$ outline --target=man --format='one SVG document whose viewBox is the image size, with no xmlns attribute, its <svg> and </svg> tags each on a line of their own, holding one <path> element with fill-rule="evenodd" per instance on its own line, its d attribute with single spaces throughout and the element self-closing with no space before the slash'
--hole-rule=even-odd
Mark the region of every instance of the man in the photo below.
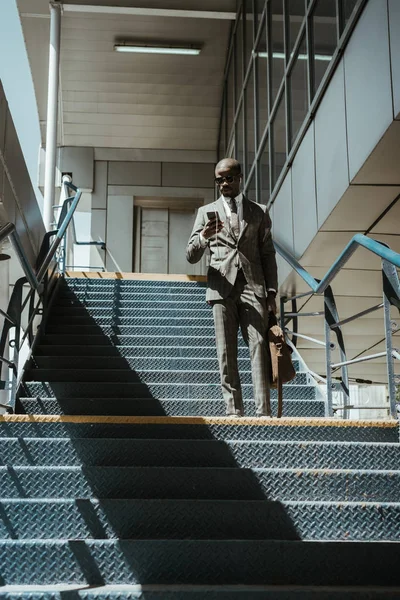
<svg viewBox="0 0 400 600">
<path fill-rule="evenodd" d="M 242 417 L 244 412 L 237 358 L 237 337 L 239 325 L 250 352 L 256 416 L 267 417 L 271 416 L 269 385 L 269 359 L 265 338 L 268 316 L 268 312 L 276 313 L 277 268 L 274 248 L 271 236 L 271 221 L 266 208 L 244 197 L 240 191 L 242 176 L 239 161 L 227 157 L 216 165 L 215 180 L 222 195 L 218 200 L 199 209 L 186 251 L 187 260 L 193 264 L 200 260 L 206 248 L 210 248 L 211 260 L 208 272 L 206 300 L 212 305 L 215 328 L 217 349 L 223 397 L 226 403 L 226 415 Z"/>
</svg>

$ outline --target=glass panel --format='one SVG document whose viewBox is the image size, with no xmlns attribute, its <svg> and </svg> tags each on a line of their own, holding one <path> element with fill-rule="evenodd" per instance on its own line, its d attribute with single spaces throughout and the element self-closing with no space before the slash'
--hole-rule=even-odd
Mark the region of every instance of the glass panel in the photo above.
<svg viewBox="0 0 400 600">
<path fill-rule="evenodd" d="M 270 5 L 270 20 L 271 34 L 272 56 L 271 68 L 272 72 L 272 104 L 273 104 L 277 94 L 283 78 L 285 66 L 284 57 L 284 30 L 283 7 L 283 0 L 271 0 Z"/>
<path fill-rule="evenodd" d="M 246 174 L 248 174 L 255 159 L 255 121 L 254 98 L 254 72 L 252 69 L 246 88 L 246 113 L 247 141 L 247 165 Z"/>
<path fill-rule="evenodd" d="M 235 41 L 236 42 L 235 49 L 236 71 L 236 105 L 238 103 L 242 89 L 243 83 L 243 22 L 242 11 L 237 25 Z"/>
<path fill-rule="evenodd" d="M 244 155 L 244 146 L 243 123 L 243 106 L 242 106 L 239 114 L 236 126 L 235 145 L 235 149 L 234 158 L 239 161 L 243 169 Z"/>
<path fill-rule="evenodd" d="M 246 73 L 252 53 L 253 48 L 254 44 L 254 15 L 253 11 L 252 0 L 246 0 L 245 5 L 246 10 L 245 31 L 245 68 L 245 73 Z"/>
<path fill-rule="evenodd" d="M 291 145 L 292 145 L 303 122 L 308 110 L 307 60 L 307 51 L 305 38 L 303 38 L 295 60 L 294 66 L 291 72 L 289 80 L 291 105 Z"/>
<path fill-rule="evenodd" d="M 277 111 L 272 124 L 273 142 L 273 165 L 274 163 L 272 182 L 273 187 L 278 179 L 286 160 L 286 126 L 285 103 L 284 93 L 280 99 Z"/>
<path fill-rule="evenodd" d="M 358 2 L 358 0 L 342 0 L 343 2 L 343 9 L 344 25 L 346 26 L 348 21 L 351 19 L 353 12 L 355 7 Z"/>
<path fill-rule="evenodd" d="M 314 65 L 314 93 L 316 92 L 326 71 L 337 45 L 337 25 L 336 0 L 319 0 L 316 5 L 312 17 L 313 39 L 314 49 L 313 47 Z"/>
<path fill-rule="evenodd" d="M 231 57 L 230 65 L 228 71 L 226 87 L 227 95 L 227 144 L 229 141 L 231 132 L 233 127 L 234 121 L 234 113 L 235 115 L 234 106 L 234 62 Z"/>
<path fill-rule="evenodd" d="M 288 12 L 288 19 L 289 23 L 288 32 L 288 47 L 289 55 L 292 56 L 292 51 L 301 28 L 304 22 L 305 18 L 305 4 L 304 0 L 287 0 Z"/>
<path fill-rule="evenodd" d="M 221 113 L 220 139 L 219 142 L 218 156 L 219 160 L 225 156 L 226 148 L 226 96 L 224 92 L 223 105 Z"/>
<path fill-rule="evenodd" d="M 265 205 L 268 203 L 270 196 L 270 160 L 268 138 L 267 139 L 264 150 L 259 161 L 259 170 L 260 190 L 259 195 L 258 202 Z"/>
<path fill-rule="evenodd" d="M 251 200 L 256 201 L 256 171 L 254 170 L 250 181 L 247 186 L 247 180 L 246 183 L 245 192 L 247 197 Z"/>
<path fill-rule="evenodd" d="M 257 112 L 258 128 L 257 126 L 258 134 L 258 142 L 260 141 L 268 120 L 268 64 L 267 57 L 266 34 L 266 25 L 264 20 L 263 28 L 259 43 L 257 47 L 257 56 L 256 60 L 257 76 L 257 98 L 258 108 Z"/>
</svg>

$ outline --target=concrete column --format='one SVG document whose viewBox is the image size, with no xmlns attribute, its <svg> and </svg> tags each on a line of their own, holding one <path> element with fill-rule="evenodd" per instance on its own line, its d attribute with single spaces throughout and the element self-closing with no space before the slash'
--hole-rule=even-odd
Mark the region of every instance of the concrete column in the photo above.
<svg viewBox="0 0 400 600">
<path fill-rule="evenodd" d="M 47 111 L 46 152 L 44 194 L 44 207 L 43 216 L 45 227 L 47 231 L 51 229 L 51 224 L 54 219 L 53 209 L 55 194 L 55 176 L 57 144 L 58 105 L 59 85 L 60 48 L 61 28 L 61 6 L 52 2 L 50 5 L 50 36 L 48 90 Z"/>
</svg>

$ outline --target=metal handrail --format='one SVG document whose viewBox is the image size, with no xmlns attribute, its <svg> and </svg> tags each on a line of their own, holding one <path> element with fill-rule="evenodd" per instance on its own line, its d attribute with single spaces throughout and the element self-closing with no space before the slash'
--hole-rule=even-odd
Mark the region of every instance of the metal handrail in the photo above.
<svg viewBox="0 0 400 600">
<path fill-rule="evenodd" d="M 341 386 L 345 396 L 343 404 L 344 418 L 348 417 L 347 411 L 352 408 L 349 399 L 349 395 L 347 365 L 375 358 L 377 354 L 360 360 L 347 360 L 341 326 L 380 308 L 384 308 L 386 351 L 379 355 L 386 356 L 387 362 L 390 413 L 392 417 L 396 417 L 396 399 L 395 378 L 393 366 L 393 359 L 399 359 L 399 354 L 392 346 L 392 332 L 390 316 L 390 306 L 394 304 L 400 311 L 400 286 L 396 268 L 400 268 L 400 254 L 393 251 L 385 244 L 367 237 L 362 234 L 355 234 L 321 280 L 316 279 L 278 242 L 273 242 L 277 252 L 306 283 L 311 288 L 311 292 L 294 296 L 290 298 L 281 298 L 281 321 L 283 327 L 294 318 L 293 337 L 305 337 L 297 333 L 297 318 L 305 315 L 295 310 L 285 313 L 284 305 L 289 299 L 293 303 L 297 298 L 309 295 L 324 295 L 325 309 L 325 342 L 327 383 L 327 396 L 326 415 L 333 416 L 332 393 L 336 386 L 332 379 L 333 370 L 338 368 L 342 370 Z M 340 321 L 336 310 L 333 293 L 330 287 L 331 283 L 359 247 L 363 247 L 378 256 L 382 259 L 383 294 L 383 302 L 380 304 Z M 333 364 L 331 358 L 332 344 L 330 340 L 330 335 L 332 331 L 337 334 L 341 358 L 340 362 Z M 318 312 L 313 314 L 307 313 L 308 316 L 318 316 Z M 287 322 L 284 317 L 289 317 Z"/>
<path fill-rule="evenodd" d="M 40 315 L 42 319 L 42 324 L 46 320 L 52 296 L 54 277 L 57 270 L 62 275 L 64 271 L 65 259 L 65 246 L 66 234 L 80 200 L 82 194 L 81 190 L 63 178 L 63 185 L 75 194 L 64 199 L 57 229 L 45 234 L 39 254 L 40 265 L 37 268 L 37 272 L 33 269 L 28 259 L 14 224 L 10 223 L 5 224 L 0 230 L 0 242 L 8 237 L 13 245 L 25 276 L 21 278 L 15 283 L 7 311 L 1 313 L 5 320 L 0 338 L 0 389 L 7 389 L 11 392 L 10 403 L 1 406 L 11 412 L 15 410 L 18 382 L 19 352 L 25 340 L 29 341 L 31 352 L 33 345 L 37 342 L 41 329 L 33 336 L 33 324 L 36 317 Z M 14 349 L 13 359 L 9 360 L 4 354 L 9 333 L 15 327 L 15 339 L 8 342 L 9 346 Z M 29 303 L 28 323 L 25 332 L 21 339 L 21 315 Z M 1 380 L 1 366 L 4 362 L 12 371 L 12 377 L 10 382 Z M 26 282 L 31 286 L 25 299 L 22 294 Z M 35 293 L 39 294 L 39 299 L 35 307 Z M 60 244 L 62 249 L 61 253 L 57 254 Z M 54 238 L 51 244 L 50 238 Z M 48 269 L 54 263 L 53 267 Z"/>
<path fill-rule="evenodd" d="M 354 253 L 360 246 L 372 252 L 383 259 L 399 268 L 400 268 L 400 254 L 393 251 L 385 245 L 362 234 L 355 234 L 331 267 L 324 276 L 322 280 L 316 280 L 284 247 L 274 240 L 274 244 L 277 251 L 309 286 L 314 294 L 322 294 Z"/>
</svg>

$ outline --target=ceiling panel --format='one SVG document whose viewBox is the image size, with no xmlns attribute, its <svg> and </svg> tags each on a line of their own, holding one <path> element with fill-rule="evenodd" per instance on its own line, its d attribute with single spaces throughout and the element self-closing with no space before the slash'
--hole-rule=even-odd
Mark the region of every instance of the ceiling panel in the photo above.
<svg viewBox="0 0 400 600">
<path fill-rule="evenodd" d="M 62 19 L 61 68 L 61 91 L 63 123 L 61 145 L 76 145 L 118 148 L 158 148 L 215 150 L 217 144 L 223 77 L 230 27 L 229 20 L 78 13 L 65 13 Z M 38 100 L 43 140 L 45 136 L 46 101 L 49 19 L 30 16 L 21 16 Z M 130 41 L 201 44 L 202 48 L 200 57 L 124 54 L 115 53 L 114 43 L 121 40 Z M 201 2 L 197 0 L 179 1 L 144 0 L 136 5 L 148 8 L 184 8 L 188 10 L 207 10 L 232 11 L 236 3 L 230 0 L 221 0 Z M 27 0 L 18 0 L 21 15 L 41 14 L 48 18 L 49 11 L 47 1 L 35 0 L 32 4 Z M 110 1 L 101 4 L 124 6 L 123 2 Z M 136 6 L 130 0 L 125 6 Z"/>
<path fill-rule="evenodd" d="M 322 231 L 355 231 L 362 232 L 367 230 L 389 205 L 400 192 L 400 187 L 392 186 L 376 186 L 350 185 L 343 196 L 321 228 Z"/>
</svg>

